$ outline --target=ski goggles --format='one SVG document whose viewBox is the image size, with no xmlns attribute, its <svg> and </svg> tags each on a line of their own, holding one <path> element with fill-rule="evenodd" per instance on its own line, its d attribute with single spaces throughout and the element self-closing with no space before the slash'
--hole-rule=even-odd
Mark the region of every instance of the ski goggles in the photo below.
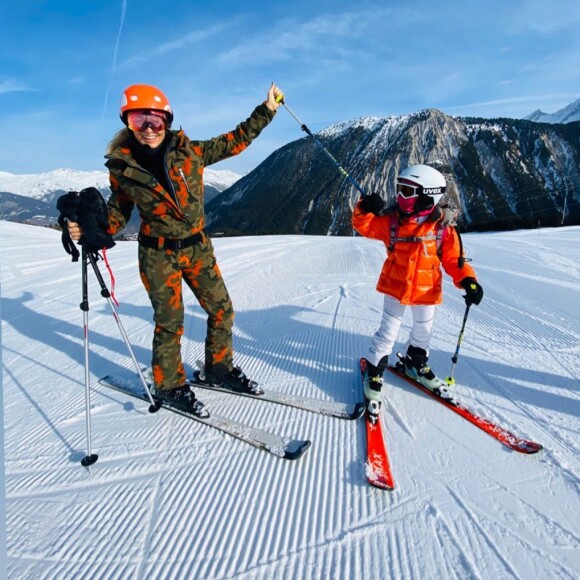
<svg viewBox="0 0 580 580">
<path fill-rule="evenodd" d="M 402 183 L 398 182 L 396 186 L 397 196 L 400 196 L 406 199 L 410 199 L 416 197 L 418 197 L 420 188 L 422 190 L 421 186 Z"/>
<path fill-rule="evenodd" d="M 164 112 L 152 110 L 153 111 L 132 111 L 127 114 L 127 125 L 129 129 L 136 132 L 140 132 L 144 131 L 149 127 L 155 132 L 159 132 L 165 130 L 167 125 L 167 118 Z"/>
</svg>

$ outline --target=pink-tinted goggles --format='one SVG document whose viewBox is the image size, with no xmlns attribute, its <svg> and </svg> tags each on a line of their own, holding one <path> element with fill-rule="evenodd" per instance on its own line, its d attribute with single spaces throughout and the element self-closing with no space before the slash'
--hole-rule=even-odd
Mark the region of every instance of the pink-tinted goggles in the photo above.
<svg viewBox="0 0 580 580">
<path fill-rule="evenodd" d="M 139 132 L 145 131 L 149 127 L 155 132 L 159 132 L 166 129 L 167 123 L 167 119 L 165 113 L 153 110 L 151 111 L 132 111 L 127 114 L 127 125 L 132 131 Z"/>
</svg>

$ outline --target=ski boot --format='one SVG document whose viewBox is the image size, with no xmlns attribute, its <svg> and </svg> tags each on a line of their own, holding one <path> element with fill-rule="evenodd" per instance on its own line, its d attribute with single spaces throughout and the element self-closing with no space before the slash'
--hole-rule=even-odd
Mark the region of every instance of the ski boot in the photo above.
<svg viewBox="0 0 580 580">
<path fill-rule="evenodd" d="M 175 388 L 163 390 L 155 389 L 155 397 L 165 404 L 185 412 L 190 413 L 202 419 L 210 417 L 209 413 L 204 404 L 198 400 L 188 386 L 183 386 Z"/>
<path fill-rule="evenodd" d="M 377 366 L 374 365 L 367 360 L 363 358 L 365 369 L 365 375 L 363 380 L 364 394 L 367 404 L 367 415 L 372 422 L 376 421 L 379 415 L 382 399 L 381 392 L 383 384 L 382 376 L 388 361 L 388 356 L 384 356 L 379 362 Z"/>
<path fill-rule="evenodd" d="M 201 370 L 195 374 L 195 378 L 200 384 L 227 389 L 234 392 L 242 394 L 260 395 L 265 393 L 258 383 L 248 378 L 239 367 L 235 367 L 229 372 L 225 366 L 218 364 L 213 367 L 211 371 L 205 370 Z"/>
<path fill-rule="evenodd" d="M 435 374 L 428 365 L 428 359 L 427 352 L 421 348 L 409 345 L 406 356 L 404 358 L 404 371 L 406 376 L 414 380 L 444 400 L 452 404 L 456 404 L 454 397 L 447 384 L 438 377 Z"/>
</svg>

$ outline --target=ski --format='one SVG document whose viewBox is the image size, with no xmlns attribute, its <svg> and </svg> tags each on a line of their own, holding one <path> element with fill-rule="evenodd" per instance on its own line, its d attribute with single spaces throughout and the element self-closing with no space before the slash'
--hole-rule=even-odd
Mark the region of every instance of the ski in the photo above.
<svg viewBox="0 0 580 580">
<path fill-rule="evenodd" d="M 168 410 L 216 429 L 255 447 L 287 460 L 295 460 L 301 457 L 309 448 L 312 443 L 308 440 L 288 439 L 273 433 L 256 428 L 215 414 L 211 411 L 209 417 L 203 418 L 161 402 L 161 408 Z M 138 392 L 134 390 L 135 386 L 129 381 L 120 381 L 114 377 L 106 376 L 99 380 L 99 384 L 148 403 L 149 399 L 144 391 Z"/>
<path fill-rule="evenodd" d="M 440 397 L 404 373 L 402 362 L 398 362 L 395 366 L 388 366 L 387 369 L 397 376 L 425 393 L 446 407 L 453 411 L 484 431 L 509 448 L 517 452 L 525 454 L 533 454 L 538 452 L 543 448 L 541 444 L 535 442 L 518 436 L 508 430 L 481 416 L 472 411 L 460 402 L 451 403 Z"/>
<path fill-rule="evenodd" d="M 372 407 L 372 403 L 377 403 L 367 401 L 365 416 L 367 446 L 366 475 L 369 484 L 375 487 L 391 491 L 395 488 L 394 479 L 392 474 L 383 432 L 379 406 Z M 364 382 L 366 374 L 366 360 L 361 357 L 360 362 L 361 380 Z"/>
<path fill-rule="evenodd" d="M 360 418 L 363 414 L 365 409 L 365 404 L 361 402 L 352 404 L 330 401 L 322 401 L 317 399 L 295 395 L 282 394 L 275 391 L 263 390 L 258 384 L 255 392 L 239 392 L 224 386 L 214 386 L 198 382 L 199 371 L 194 371 L 193 378 L 186 381 L 190 388 L 198 388 L 225 393 L 242 396 L 288 406 L 320 414 L 344 419 L 353 420 Z"/>
</svg>

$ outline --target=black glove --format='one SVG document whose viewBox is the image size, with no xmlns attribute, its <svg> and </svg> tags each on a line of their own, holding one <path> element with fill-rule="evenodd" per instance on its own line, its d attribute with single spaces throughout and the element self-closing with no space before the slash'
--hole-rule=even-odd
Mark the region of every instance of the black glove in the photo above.
<svg viewBox="0 0 580 580">
<path fill-rule="evenodd" d="M 359 203 L 359 208 L 362 212 L 367 213 L 372 213 L 378 216 L 385 208 L 386 204 L 382 197 L 378 193 L 374 193 L 363 197 Z"/>
<path fill-rule="evenodd" d="M 483 289 L 476 279 L 471 277 L 467 277 L 460 281 L 460 285 L 465 289 L 466 293 L 464 299 L 467 305 L 474 304 L 478 306 L 482 299 L 484 294 Z"/>
</svg>

